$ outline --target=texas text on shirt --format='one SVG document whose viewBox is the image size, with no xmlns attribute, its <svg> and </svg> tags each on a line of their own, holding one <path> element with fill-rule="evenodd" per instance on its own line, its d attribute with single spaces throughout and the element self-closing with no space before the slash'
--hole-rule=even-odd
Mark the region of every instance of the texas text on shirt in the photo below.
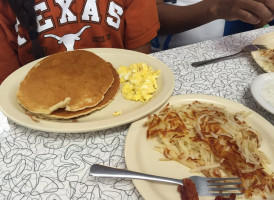
<svg viewBox="0 0 274 200">
<path fill-rule="evenodd" d="M 155 0 L 76 0 L 35 0 L 35 9 L 37 13 L 37 20 L 39 37 L 39 41 L 44 50 L 47 55 L 62 51 L 68 51 L 76 49 L 101 47 L 133 49 L 137 48 L 151 41 L 157 34 L 159 26 L 156 4 Z M 3 79 L 20 66 L 33 61 L 33 56 L 31 52 L 31 42 L 27 33 L 20 25 L 8 4 L 0 3 L 0 84 Z"/>
</svg>

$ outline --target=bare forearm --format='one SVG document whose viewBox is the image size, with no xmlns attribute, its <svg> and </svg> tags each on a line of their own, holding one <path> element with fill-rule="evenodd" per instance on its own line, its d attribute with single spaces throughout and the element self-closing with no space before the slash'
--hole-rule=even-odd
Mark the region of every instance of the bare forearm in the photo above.
<svg viewBox="0 0 274 200">
<path fill-rule="evenodd" d="M 158 13 L 161 26 L 160 29 L 159 34 L 172 34 L 182 32 L 199 26 L 207 23 L 215 19 L 210 12 L 210 8 L 206 8 L 208 7 L 203 1 L 196 4 L 191 5 L 187 6 L 176 6 L 168 4 L 160 3 L 158 5 Z"/>
<path fill-rule="evenodd" d="M 134 49 L 132 49 L 132 50 L 147 54 L 151 53 L 151 45 L 149 41 L 148 43 L 147 43 L 142 46 L 138 47 Z"/>
<path fill-rule="evenodd" d="M 273 20 L 274 6 L 274 0 L 262 0 L 258 1 L 242 0 L 204 0 L 198 3 L 192 5 L 186 6 L 177 6 L 165 4 L 164 5 L 163 0 L 157 0 L 158 13 L 161 26 L 159 34 L 163 34 L 176 33 L 188 30 L 207 23 L 216 19 L 224 19 L 230 21 L 236 20 L 240 20 L 247 23 L 253 24 L 257 24 Z"/>
</svg>

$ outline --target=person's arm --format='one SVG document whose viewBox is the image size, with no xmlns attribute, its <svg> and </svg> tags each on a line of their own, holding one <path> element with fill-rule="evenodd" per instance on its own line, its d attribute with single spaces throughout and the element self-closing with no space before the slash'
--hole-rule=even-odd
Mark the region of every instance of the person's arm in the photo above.
<svg viewBox="0 0 274 200">
<path fill-rule="evenodd" d="M 162 34 L 172 34 L 182 32 L 194 28 L 212 21 L 218 19 L 223 19 L 231 21 L 236 20 L 240 20 L 252 24 L 257 24 L 261 21 L 270 21 L 273 19 L 274 7 L 274 0 L 262 0 L 258 1 L 246 0 L 204 0 L 198 3 L 192 5 L 186 6 L 177 6 L 163 3 L 163 0 L 157 0 L 157 4 L 158 14 L 161 26 L 159 33 Z"/>
<path fill-rule="evenodd" d="M 151 53 L 151 43 L 149 42 L 144 45 L 133 49 L 132 50 L 147 54 Z"/>
</svg>

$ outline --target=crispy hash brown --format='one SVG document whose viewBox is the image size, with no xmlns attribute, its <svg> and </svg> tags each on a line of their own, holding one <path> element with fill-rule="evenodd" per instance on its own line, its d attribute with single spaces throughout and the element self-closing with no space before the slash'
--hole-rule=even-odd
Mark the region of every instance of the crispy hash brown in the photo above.
<svg viewBox="0 0 274 200">
<path fill-rule="evenodd" d="M 168 105 L 157 114 L 152 115 L 146 123 L 147 127 L 147 139 L 156 138 L 159 144 L 154 148 L 164 154 L 164 158 L 160 160 L 173 160 L 183 164 L 191 169 L 190 172 L 200 172 L 206 176 L 215 177 L 235 176 L 240 177 L 243 185 L 243 191 L 246 198 L 254 196 L 260 196 L 266 200 L 266 194 L 273 194 L 274 182 L 274 173 L 270 171 L 267 166 L 270 162 L 263 152 L 258 149 L 261 144 L 261 139 L 257 132 L 250 127 L 244 120 L 247 114 L 243 112 L 234 114 L 228 112 L 224 109 L 213 105 L 194 101 L 193 103 L 184 105 L 176 108 Z"/>
</svg>

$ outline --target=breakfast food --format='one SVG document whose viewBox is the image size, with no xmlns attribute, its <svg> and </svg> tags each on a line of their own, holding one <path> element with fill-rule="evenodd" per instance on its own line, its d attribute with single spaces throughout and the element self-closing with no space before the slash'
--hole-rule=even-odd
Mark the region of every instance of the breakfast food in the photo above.
<svg viewBox="0 0 274 200">
<path fill-rule="evenodd" d="M 199 200 L 199 198 L 196 188 L 195 184 L 191 179 L 185 178 L 183 180 L 183 186 L 181 185 L 179 185 L 177 189 L 180 194 L 181 200 Z"/>
<path fill-rule="evenodd" d="M 215 200 L 235 200 L 236 198 L 236 196 L 233 192 L 232 195 L 231 193 L 229 197 L 220 196 L 216 196 Z"/>
<path fill-rule="evenodd" d="M 171 107 L 168 105 L 157 114 L 151 115 L 147 124 L 147 139 L 155 138 L 158 144 L 155 149 L 164 155 L 163 160 L 174 160 L 190 168 L 192 172 L 199 172 L 208 177 L 240 177 L 242 184 L 245 197 L 260 196 L 266 200 L 268 194 L 273 195 L 274 181 L 274 173 L 268 168 L 269 160 L 264 153 L 259 150 L 261 143 L 260 135 L 248 125 L 245 121 L 247 113 L 242 112 L 238 113 L 230 113 L 223 108 L 210 104 L 194 101 L 193 103 L 182 105 L 179 107 Z"/>
<path fill-rule="evenodd" d="M 267 84 L 263 84 L 262 87 L 262 92 L 263 96 L 268 103 L 273 107 L 274 107 L 274 80 L 270 80 L 272 81 L 268 81 Z"/>
<path fill-rule="evenodd" d="M 178 186 L 177 191 L 179 192 L 181 200 L 199 200 L 198 192 L 197 192 L 195 183 L 190 179 L 188 178 L 184 178 L 183 181 L 183 186 L 181 185 Z M 216 200 L 234 200 L 236 199 L 236 195 L 233 193 L 232 192 L 229 196 L 229 197 L 221 196 L 217 196 L 213 199 Z"/>
<path fill-rule="evenodd" d="M 25 109 L 34 114 L 48 118 L 55 118 L 68 119 L 88 114 L 93 111 L 104 107 L 114 98 L 118 91 L 120 84 L 118 74 L 112 65 L 93 53 L 85 50 L 77 50 L 75 51 L 63 52 L 47 57 L 39 62 L 29 71 L 27 75 L 21 83 L 16 95 L 18 101 Z"/>
<path fill-rule="evenodd" d="M 120 66 L 118 69 L 121 84 L 123 84 L 122 89 L 122 93 L 124 97 L 124 98 L 135 101 L 147 102 L 148 100 L 152 98 L 153 95 L 157 89 L 157 78 L 159 77 L 160 71 L 160 70 L 153 71 L 151 67 L 144 63 L 136 63 L 138 64 L 133 64 L 128 67 L 124 66 Z"/>
<path fill-rule="evenodd" d="M 274 72 L 274 49 L 261 49 L 256 52 L 253 52 L 257 61 L 258 62 L 259 62 L 261 67 L 267 72 Z"/>
<path fill-rule="evenodd" d="M 81 116 L 86 115 L 96 110 L 97 110 L 101 109 L 107 105 L 113 100 L 117 93 L 119 89 L 120 83 L 119 76 L 115 68 L 109 63 L 108 63 L 112 71 L 114 79 L 113 83 L 106 93 L 105 94 L 103 100 L 101 101 L 95 106 L 83 109 L 84 110 L 74 111 L 67 111 L 63 108 L 58 109 L 54 111 L 50 114 L 48 115 L 44 115 L 48 118 L 68 119 L 69 119 Z"/>
<path fill-rule="evenodd" d="M 116 111 L 111 114 L 114 116 L 119 116 L 123 113 L 122 112 L 121 110 L 117 111 Z"/>
</svg>

